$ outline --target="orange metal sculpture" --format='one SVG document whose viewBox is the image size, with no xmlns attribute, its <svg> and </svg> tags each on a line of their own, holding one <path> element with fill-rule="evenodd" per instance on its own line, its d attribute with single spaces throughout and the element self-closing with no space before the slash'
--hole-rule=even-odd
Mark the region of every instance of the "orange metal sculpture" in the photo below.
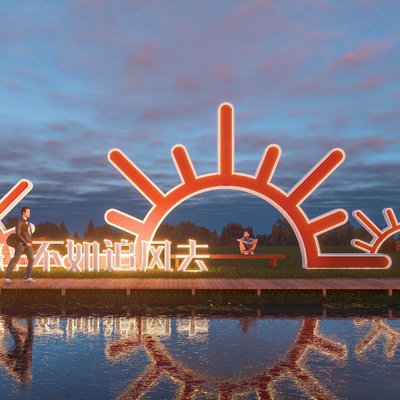
<svg viewBox="0 0 400 400">
<path fill-rule="evenodd" d="M 159 226 L 168 214 L 183 201 L 200 193 L 213 190 L 226 189 L 239 190 L 253 194 L 263 199 L 278 209 L 288 221 L 295 232 L 301 251 L 303 268 L 308 269 L 328 268 L 365 269 L 383 269 L 391 267 L 391 260 L 389 256 L 381 254 L 321 254 L 317 236 L 342 225 L 348 221 L 348 213 L 342 209 L 335 210 L 310 220 L 300 206 L 318 187 L 345 159 L 344 150 L 337 148 L 332 150 L 324 157 L 287 193 L 270 182 L 277 165 L 282 151 L 278 145 L 271 145 L 266 148 L 258 167 L 254 175 L 234 172 L 234 110 L 232 104 L 224 103 L 219 107 L 218 140 L 218 173 L 197 176 L 195 169 L 185 147 L 179 144 L 172 148 L 172 157 L 182 182 L 167 193 L 162 192 L 120 149 L 112 149 L 108 155 L 109 161 L 125 176 L 127 180 L 143 194 L 153 206 L 143 221 L 112 208 L 105 213 L 105 220 L 112 225 L 136 235 L 136 247 L 135 252 L 136 260 L 140 264 L 142 257 L 140 243 L 146 241 L 151 242 Z"/>
</svg>

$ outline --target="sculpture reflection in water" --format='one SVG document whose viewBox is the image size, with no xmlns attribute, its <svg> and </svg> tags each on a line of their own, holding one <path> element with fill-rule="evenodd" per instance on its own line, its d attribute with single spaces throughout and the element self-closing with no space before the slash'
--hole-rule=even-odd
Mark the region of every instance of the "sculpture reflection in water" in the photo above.
<svg viewBox="0 0 400 400">
<path fill-rule="evenodd" d="M 61 391 L 60 396 L 71 399 L 76 393 L 95 396 L 86 386 L 88 377 L 84 374 L 91 368 L 90 382 L 104 395 L 110 386 L 109 398 L 129 399 L 171 390 L 174 399 L 204 398 L 223 399 L 250 398 L 270 399 L 293 395 L 316 399 L 359 398 L 359 389 L 366 395 L 379 396 L 383 390 L 386 396 L 379 398 L 396 398 L 399 387 L 394 380 L 400 367 L 394 356 L 400 340 L 399 320 L 377 317 L 361 319 L 323 319 L 320 326 L 318 317 L 305 317 L 284 319 L 254 316 L 206 318 L 187 318 L 130 316 L 128 312 L 126 316 L 116 315 L 99 316 L 93 315 L 62 317 L 56 315 L 31 317 L 0 315 L 0 346 L 1 386 L 8 391 L 9 398 L 14 398 L 18 387 L 29 388 L 32 398 L 54 390 L 44 371 L 54 373 L 61 364 L 70 371 L 67 375 L 62 368 L 56 378 L 68 388 L 68 381 L 73 375 L 76 382 L 76 391 Z M 99 345 L 100 353 L 93 352 L 93 359 L 83 366 L 75 363 L 81 352 L 93 351 L 93 344 Z M 32 367 L 32 344 L 35 337 L 35 344 L 34 367 Z M 375 373 L 367 378 L 371 365 L 377 366 Z M 116 386 L 120 373 L 126 374 Z M 335 332 L 335 337 L 328 337 L 329 332 Z M 10 385 L 10 376 L 17 385 Z M 363 382 L 368 383 L 368 388 L 363 387 Z M 68 345 L 69 352 L 62 351 Z M 391 362 L 385 363 L 384 357 Z M 252 350 L 251 356 L 245 356 Z"/>
<path fill-rule="evenodd" d="M 380 336 L 384 336 L 387 341 L 385 348 L 385 353 L 388 358 L 392 358 L 394 355 L 397 346 L 400 341 L 400 334 L 389 327 L 385 321 L 382 318 L 376 317 L 371 320 L 363 319 L 358 319 L 354 321 L 354 325 L 358 326 L 366 324 L 371 324 L 371 327 L 369 331 L 362 340 L 360 340 L 357 344 L 354 351 L 358 354 L 365 352 Z"/>
<path fill-rule="evenodd" d="M 29 386 L 32 376 L 31 372 L 32 356 L 32 346 L 34 338 L 34 333 L 32 317 L 25 317 L 26 324 L 25 326 L 15 319 L 7 315 L 3 320 L 4 327 L 9 333 L 14 343 L 9 344 L 4 342 L 4 335 L 2 335 L 2 339 L 0 342 L 0 361 L 2 365 L 14 378 L 25 386 Z"/>
<path fill-rule="evenodd" d="M 148 333 L 142 328 L 140 318 L 137 327 L 137 336 L 133 339 L 120 339 L 108 345 L 106 353 L 109 358 L 116 359 L 123 354 L 127 354 L 141 346 L 145 348 L 152 362 L 145 372 L 131 384 L 118 399 L 124 399 L 137 398 L 143 395 L 166 375 L 170 377 L 181 386 L 178 398 L 185 399 L 194 398 L 196 393 L 206 393 L 212 391 L 215 398 L 228 399 L 247 393 L 256 393 L 259 399 L 267 399 L 274 398 L 277 394 L 274 387 L 280 380 L 292 379 L 296 385 L 303 393 L 312 398 L 325 399 L 335 398 L 306 368 L 307 353 L 311 350 L 326 354 L 334 360 L 347 358 L 347 349 L 345 345 L 322 337 L 318 331 L 318 318 L 303 318 L 300 323 L 300 328 L 292 346 L 288 350 L 285 355 L 272 366 L 268 366 L 265 371 L 244 379 L 240 379 L 236 381 L 220 380 L 212 382 L 209 378 L 205 379 L 183 366 L 183 364 L 175 360 L 156 336 Z"/>
</svg>

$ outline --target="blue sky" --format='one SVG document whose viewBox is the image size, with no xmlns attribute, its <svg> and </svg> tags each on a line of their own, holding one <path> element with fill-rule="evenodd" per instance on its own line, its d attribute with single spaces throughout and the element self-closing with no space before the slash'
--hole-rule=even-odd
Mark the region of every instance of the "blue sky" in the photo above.
<svg viewBox="0 0 400 400">
<path fill-rule="evenodd" d="M 63 219 L 72 235 L 75 229 L 82 234 L 90 218 L 98 225 L 104 225 L 104 211 L 115 208 L 142 219 L 151 205 L 108 163 L 107 154 L 111 148 L 120 148 L 165 192 L 180 182 L 170 155 L 171 147 L 178 143 L 186 146 L 198 174 L 215 172 L 217 168 L 217 108 L 223 101 L 235 106 L 235 171 L 254 174 L 265 147 L 274 142 L 282 148 L 282 156 L 272 182 L 287 191 L 332 148 L 339 147 L 346 151 L 346 162 L 302 205 L 310 219 L 335 208 L 343 208 L 349 213 L 360 208 L 376 223 L 384 226 L 382 208 L 392 207 L 400 218 L 399 134 L 400 130 L 400 2 L 364 0 L 344 1 L 236 1 L 232 0 L 188 1 L 133 1 L 115 0 L 37 1 L 3 0 L 0 4 L 0 193 L 2 197 L 21 178 L 31 179 L 35 188 L 9 216 L 17 214 L 25 203 L 32 208 L 32 223 L 51 221 L 59 224 Z M 204 193 L 178 206 L 165 222 L 176 224 L 186 219 L 219 231 L 230 221 L 253 226 L 255 233 L 270 232 L 271 225 L 280 215 L 272 206 L 253 196 L 234 191 Z"/>
</svg>

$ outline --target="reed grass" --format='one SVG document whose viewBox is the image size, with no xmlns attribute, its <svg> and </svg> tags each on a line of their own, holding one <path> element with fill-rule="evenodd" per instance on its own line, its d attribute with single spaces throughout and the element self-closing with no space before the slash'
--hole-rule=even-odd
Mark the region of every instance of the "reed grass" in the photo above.
<svg viewBox="0 0 400 400">
<path fill-rule="evenodd" d="M 131 290 L 131 296 L 127 297 L 124 290 L 82 290 L 76 289 L 67 291 L 66 296 L 61 296 L 60 290 L 4 290 L 1 294 L 1 310 L 5 310 L 11 307 L 16 306 L 36 309 L 40 308 L 55 309 L 95 309 L 111 310 L 116 308 L 121 309 L 133 309 L 145 311 L 158 306 L 167 307 L 178 309 L 183 306 L 187 307 L 198 306 L 204 310 L 214 311 L 224 306 L 226 310 L 240 307 L 245 311 L 245 305 L 288 304 L 309 304 L 322 305 L 334 307 L 338 305 L 350 305 L 354 304 L 367 305 L 371 308 L 381 307 L 383 305 L 396 305 L 400 308 L 400 293 L 394 291 L 393 296 L 389 297 L 387 291 L 381 290 L 328 290 L 326 299 L 322 295 L 322 290 L 262 290 L 259 298 L 254 290 L 196 290 L 196 296 L 192 296 L 190 290 Z"/>
</svg>

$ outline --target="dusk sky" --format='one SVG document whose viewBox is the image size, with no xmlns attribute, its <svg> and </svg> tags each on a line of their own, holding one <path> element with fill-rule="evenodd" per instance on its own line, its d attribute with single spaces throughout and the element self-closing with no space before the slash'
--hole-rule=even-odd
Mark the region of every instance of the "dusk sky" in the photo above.
<svg viewBox="0 0 400 400">
<path fill-rule="evenodd" d="M 358 208 L 383 227 L 382 209 L 392 207 L 400 221 L 400 2 L 395 0 L 313 1 L 250 1 L 220 0 L 185 1 L 83 0 L 70 1 L 2 0 L 0 4 L 0 198 L 22 178 L 33 181 L 33 190 L 8 216 L 18 215 L 22 206 L 29 205 L 33 224 L 51 220 L 59 225 L 64 220 L 72 236 L 76 229 L 81 236 L 91 218 L 96 225 L 105 225 L 104 214 L 111 207 L 142 219 L 151 205 L 107 160 L 108 150 L 119 148 L 165 192 L 181 182 L 169 152 L 176 143 L 186 146 L 198 175 L 217 171 L 217 109 L 222 102 L 231 102 L 235 108 L 235 172 L 254 174 L 266 146 L 277 143 L 282 149 L 282 156 L 271 182 L 288 192 L 330 149 L 341 147 L 346 153 L 346 160 L 302 205 L 308 216 L 312 218 L 336 208 L 343 208 L 349 213 Z M 281 215 L 270 204 L 254 196 L 236 191 L 222 190 L 196 196 L 177 207 L 164 222 L 175 224 L 188 220 L 219 232 L 230 221 L 252 226 L 255 233 L 270 233 L 271 226 Z M 356 228 L 359 224 L 351 217 L 350 221 Z"/>
</svg>

